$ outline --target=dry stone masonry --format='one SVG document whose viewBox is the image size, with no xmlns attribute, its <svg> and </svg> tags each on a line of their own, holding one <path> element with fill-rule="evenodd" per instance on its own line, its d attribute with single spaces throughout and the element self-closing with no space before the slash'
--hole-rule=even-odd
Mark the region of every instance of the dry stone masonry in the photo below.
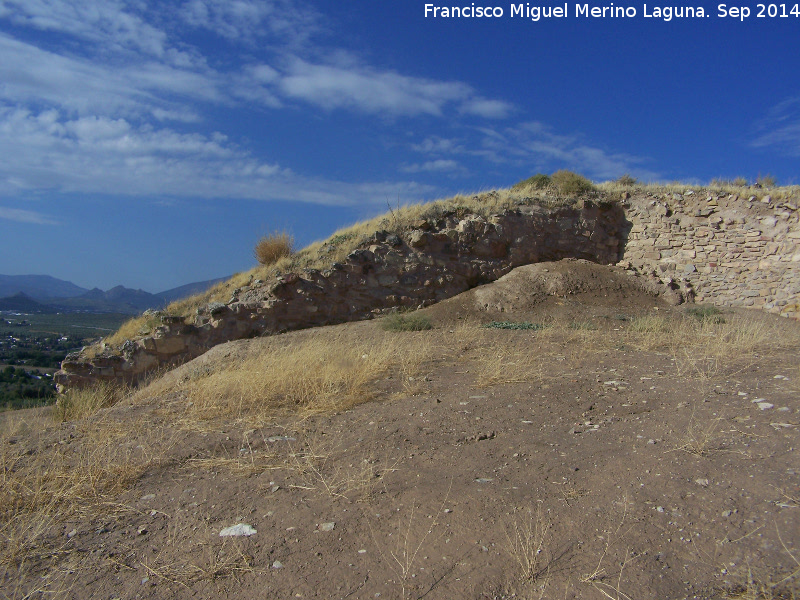
<svg viewBox="0 0 800 600">
<path fill-rule="evenodd" d="M 270 282 L 256 280 L 237 291 L 228 303 L 211 303 L 198 309 L 193 320 L 156 313 L 152 316 L 160 322 L 152 334 L 125 342 L 121 348 L 93 347 L 67 357 L 55 378 L 60 390 L 101 380 L 135 382 L 152 370 L 168 368 L 194 358 L 215 345 L 237 339 L 368 318 L 394 308 L 426 306 L 501 277 L 517 266 L 567 258 L 582 258 L 602 264 L 622 264 L 635 276 L 644 276 L 676 303 L 689 299 L 722 305 L 754 307 L 792 318 L 800 318 L 800 231 L 796 199 L 778 203 L 769 198 L 721 196 L 687 190 L 683 193 L 624 194 L 621 202 L 580 201 L 571 205 L 552 206 L 521 202 L 518 208 L 484 218 L 465 209 L 417 221 L 412 228 L 400 234 L 378 231 L 345 258 L 324 271 L 310 270 L 282 275 Z"/>
<path fill-rule="evenodd" d="M 684 194 L 661 194 L 623 200 L 627 218 L 631 225 L 624 248 L 622 265 L 640 273 L 653 273 L 667 283 L 679 282 L 694 291 L 695 301 L 723 306 L 758 308 L 787 317 L 800 318 L 800 230 L 798 224 L 798 198 L 777 203 L 770 195 L 741 197 L 734 195 L 716 195 L 689 190 Z"/>
</svg>

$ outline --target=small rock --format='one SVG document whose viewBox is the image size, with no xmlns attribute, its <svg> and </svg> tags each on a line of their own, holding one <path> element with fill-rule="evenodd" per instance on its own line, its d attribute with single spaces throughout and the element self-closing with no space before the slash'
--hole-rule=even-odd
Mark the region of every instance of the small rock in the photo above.
<svg viewBox="0 0 800 600">
<path fill-rule="evenodd" d="M 665 511 L 664 507 L 662 506 L 657 506 L 655 509 L 657 512 L 662 513 Z"/>
<path fill-rule="evenodd" d="M 143 496 L 139 499 L 142 501 L 149 501 L 155 499 L 155 494 L 148 494 Z"/>
<path fill-rule="evenodd" d="M 320 531 L 328 532 L 334 530 L 335 526 L 335 522 L 328 522 L 326 523 L 322 523 L 319 527 Z"/>
<path fill-rule="evenodd" d="M 272 567 L 273 568 L 275 569 L 279 569 L 283 568 L 283 564 L 279 561 L 278 562 L 277 560 L 273 562 Z"/>
<path fill-rule="evenodd" d="M 768 402 L 759 402 L 757 405 L 760 410 L 766 410 L 770 409 L 774 407 L 774 405 Z"/>
<path fill-rule="evenodd" d="M 145 535 L 148 531 L 146 526 L 140 526 L 137 531 L 137 534 L 140 535 Z"/>
<path fill-rule="evenodd" d="M 703 487 L 708 487 L 710 482 L 709 483 L 709 479 L 705 478 L 699 478 L 695 480 L 695 483 Z"/>
<path fill-rule="evenodd" d="M 493 479 L 491 478 L 479 478 L 475 479 L 475 482 L 480 483 L 488 483 L 493 481 Z"/>
<path fill-rule="evenodd" d="M 76 534 L 77 536 L 77 531 L 76 529 L 72 529 L 71 531 L 66 534 L 69 539 L 73 538 Z"/>
<path fill-rule="evenodd" d="M 361 549 L 357 551 L 359 552 L 357 553 L 362 554 L 366 554 L 367 550 L 365 549 Z"/>
<path fill-rule="evenodd" d="M 225 528 L 219 533 L 220 537 L 245 537 L 255 535 L 258 531 L 248 524 L 242 523 Z"/>
</svg>

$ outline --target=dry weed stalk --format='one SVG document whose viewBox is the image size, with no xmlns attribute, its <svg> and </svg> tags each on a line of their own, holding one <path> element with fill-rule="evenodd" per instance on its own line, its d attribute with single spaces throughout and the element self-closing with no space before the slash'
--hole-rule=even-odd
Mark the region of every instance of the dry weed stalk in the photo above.
<svg viewBox="0 0 800 600">
<path fill-rule="evenodd" d="M 605 581 L 609 574 L 603 564 L 607 557 L 611 548 L 620 537 L 620 532 L 627 516 L 628 500 L 626 495 L 621 501 L 624 507 L 619 523 L 615 529 L 604 531 L 605 546 L 593 570 L 589 573 L 584 574 L 578 579 L 581 583 L 590 585 L 604 597 L 610 600 L 634 600 L 622 590 L 622 579 L 624 571 L 630 560 L 630 551 L 626 547 L 624 558 L 620 566 L 615 582 L 611 583 Z"/>
<path fill-rule="evenodd" d="M 552 558 L 547 548 L 549 542 L 551 523 L 548 517 L 543 514 L 541 501 L 533 512 L 529 507 L 527 517 L 520 522 L 517 518 L 511 524 L 506 526 L 505 531 L 507 544 L 505 549 L 518 565 L 522 579 L 529 581 L 536 581 L 542 578 L 547 578 Z"/>
<path fill-rule="evenodd" d="M 408 522 L 403 528 L 403 521 L 398 517 L 397 531 L 400 535 L 394 549 L 387 550 L 391 560 L 387 559 L 382 546 L 378 541 L 371 525 L 368 521 L 373 540 L 382 558 L 388 562 L 390 568 L 398 580 L 402 599 L 405 600 L 410 592 L 410 580 L 413 574 L 414 567 L 420 552 L 428 539 L 439 524 L 439 517 L 443 512 L 448 501 L 452 486 L 452 479 L 448 490 L 441 504 L 432 519 L 430 526 L 425 529 L 421 536 L 413 536 L 415 507 L 412 508 L 409 514 Z"/>
<path fill-rule="evenodd" d="M 349 498 L 354 495 L 361 501 L 370 501 L 386 475 L 395 471 L 399 461 L 387 456 L 382 459 L 378 458 L 378 449 L 376 444 L 360 448 L 354 453 L 340 447 L 340 441 L 335 441 L 330 444 L 323 442 L 317 437 L 306 442 L 304 449 L 291 452 L 286 464 L 303 484 L 291 486 L 311 490 L 323 490 L 328 496 Z"/>
</svg>

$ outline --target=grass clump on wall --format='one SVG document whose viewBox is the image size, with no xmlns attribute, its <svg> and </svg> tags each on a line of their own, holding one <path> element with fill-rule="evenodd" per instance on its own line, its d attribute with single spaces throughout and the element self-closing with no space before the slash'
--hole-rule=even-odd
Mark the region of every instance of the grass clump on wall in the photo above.
<svg viewBox="0 0 800 600">
<path fill-rule="evenodd" d="M 585 193 L 594 189 L 593 183 L 586 178 L 578 174 L 568 170 L 559 170 L 550 177 L 552 181 L 560 193 L 568 195 L 579 194 Z"/>
<path fill-rule="evenodd" d="M 294 239 L 287 231 L 276 232 L 263 236 L 256 244 L 254 248 L 254 256 L 259 263 L 263 265 L 271 265 L 283 258 L 292 256 Z"/>
</svg>

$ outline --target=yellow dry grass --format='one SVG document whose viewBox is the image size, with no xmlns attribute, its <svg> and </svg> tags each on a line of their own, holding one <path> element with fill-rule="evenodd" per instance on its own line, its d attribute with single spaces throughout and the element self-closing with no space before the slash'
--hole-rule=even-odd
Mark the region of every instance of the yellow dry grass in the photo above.
<svg viewBox="0 0 800 600">
<path fill-rule="evenodd" d="M 0 571 L 4 576 L 16 573 L 20 578 L 28 565 L 37 561 L 58 561 L 61 550 L 46 541 L 52 538 L 54 526 L 72 517 L 85 518 L 97 513 L 106 513 L 125 509 L 114 502 L 116 495 L 127 488 L 148 468 L 157 463 L 171 445 L 161 429 L 147 427 L 148 423 L 130 424 L 124 427 L 119 421 L 97 417 L 76 422 L 75 427 L 60 429 L 54 426 L 49 417 L 7 418 L 0 436 Z M 65 538 L 62 545 L 66 548 L 69 540 Z"/>
<path fill-rule="evenodd" d="M 227 419 L 270 419 L 277 415 L 294 414 L 301 418 L 321 412 L 337 412 L 373 398 L 375 393 L 373 383 L 382 376 L 413 377 L 431 356 L 432 348 L 424 333 L 409 332 L 401 333 L 379 332 L 376 327 L 373 338 L 363 339 L 356 333 L 342 329 L 337 330 L 321 329 L 293 339 L 281 336 L 260 340 L 260 347 L 247 357 L 238 359 L 212 372 L 200 374 L 175 386 L 187 400 L 187 407 L 182 417 L 189 423 Z"/>
</svg>

